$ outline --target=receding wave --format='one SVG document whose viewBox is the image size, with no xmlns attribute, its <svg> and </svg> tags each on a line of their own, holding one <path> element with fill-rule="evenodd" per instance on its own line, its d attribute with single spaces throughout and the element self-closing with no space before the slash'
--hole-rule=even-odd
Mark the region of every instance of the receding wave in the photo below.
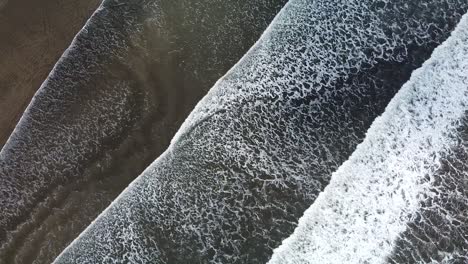
<svg viewBox="0 0 468 264">
<path fill-rule="evenodd" d="M 414 72 L 411 78 L 390 103 L 383 115 L 375 120 L 364 141 L 351 156 L 333 175 L 329 184 L 300 220 L 298 228 L 275 252 L 270 263 L 464 263 L 468 262 L 467 247 L 468 179 L 466 159 L 468 152 L 467 131 L 468 89 L 468 16 L 464 16 L 451 38 L 435 50 L 431 58 L 419 69 Z"/>
<path fill-rule="evenodd" d="M 318 1 L 292 0 L 283 9 L 257 43 L 238 64 L 220 79 L 190 115 L 174 138 L 168 150 L 161 156 L 136 180 L 59 256 L 55 263 L 91 263 L 114 262 L 165 263 L 260 263 L 269 259 L 274 248 L 293 231 L 299 218 L 328 183 L 332 172 L 346 160 L 364 136 L 373 119 L 382 113 L 390 100 L 402 85 L 409 79 L 411 72 L 430 56 L 432 50 L 446 38 L 468 6 L 467 1 Z"/>
<path fill-rule="evenodd" d="M 0 155 L 0 263 L 49 263 L 137 176 L 166 149 L 177 129 L 203 95 L 255 42 L 287 0 L 226 1 L 222 0 L 169 0 L 132 0 L 128 1 L 106 0 L 82 29 L 37 93 Z"/>
</svg>

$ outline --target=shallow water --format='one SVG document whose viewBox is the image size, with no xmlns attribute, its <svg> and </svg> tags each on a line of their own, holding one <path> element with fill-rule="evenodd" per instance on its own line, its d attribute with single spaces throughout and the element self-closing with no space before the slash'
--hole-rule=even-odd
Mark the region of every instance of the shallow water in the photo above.
<svg viewBox="0 0 468 264">
<path fill-rule="evenodd" d="M 225 1 L 218 0 L 142 1 L 137 0 L 124 2 L 110 0 L 106 1 L 77 36 L 35 96 L 0 155 L 0 263 L 48 263 L 71 241 L 147 166 L 167 147 L 176 130 L 197 102 L 208 90 L 247 50 L 257 39 L 283 5 L 285 0 Z"/>
<path fill-rule="evenodd" d="M 183 124 L 168 150 L 159 158 L 127 189 L 114 202 L 55 262 L 60 264 L 75 261 L 81 263 L 133 262 L 150 263 L 260 263 L 269 260 L 273 249 L 294 230 L 298 219 L 328 183 L 332 172 L 345 161 L 361 141 L 374 118 L 381 114 L 392 97 L 409 78 L 412 71 L 422 64 L 436 46 L 446 39 L 468 6 L 468 1 L 319 1 L 291 0 L 260 40 L 234 68 L 215 85 Z"/>
</svg>

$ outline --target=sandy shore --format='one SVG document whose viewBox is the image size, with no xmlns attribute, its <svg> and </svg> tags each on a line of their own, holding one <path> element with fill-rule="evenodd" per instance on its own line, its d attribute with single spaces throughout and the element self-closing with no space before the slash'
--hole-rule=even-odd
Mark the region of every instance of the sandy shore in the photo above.
<svg viewBox="0 0 468 264">
<path fill-rule="evenodd" d="M 0 0 L 0 137 L 0 149 L 6 141 L 33 95 L 40 86 L 60 56 L 100 2 L 99 0 L 87 0 L 83 1 L 69 0 L 47 0 L 41 1 L 19 0 L 12 1 Z"/>
</svg>

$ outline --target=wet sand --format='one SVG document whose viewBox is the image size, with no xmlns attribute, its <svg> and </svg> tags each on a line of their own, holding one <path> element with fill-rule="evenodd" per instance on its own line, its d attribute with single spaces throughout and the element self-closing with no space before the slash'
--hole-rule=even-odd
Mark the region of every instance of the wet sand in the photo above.
<svg viewBox="0 0 468 264">
<path fill-rule="evenodd" d="M 83 26 L 100 2 L 99 0 L 87 0 L 83 1 L 69 0 L 62 1 L 54 0 L 35 1 L 23 0 L 8 1 L 2 0 L 0 4 L 0 137 L 0 149 L 6 141 L 29 102 L 63 52 L 69 45 L 75 35 Z"/>
<path fill-rule="evenodd" d="M 0 154 L 0 210 L 4 212 L 0 220 L 0 263 L 49 263 L 69 243 L 136 177 L 167 147 L 176 130 L 197 102 L 208 90 L 254 43 L 286 0 L 226 1 L 222 0 L 130 1 L 124 3 L 110 0 L 106 2 L 79 34 L 35 97 L 9 140 Z"/>
</svg>

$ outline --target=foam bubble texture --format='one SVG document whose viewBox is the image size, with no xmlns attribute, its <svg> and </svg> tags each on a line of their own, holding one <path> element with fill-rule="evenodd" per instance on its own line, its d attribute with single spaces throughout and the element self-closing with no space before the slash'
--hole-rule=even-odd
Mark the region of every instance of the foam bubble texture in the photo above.
<svg viewBox="0 0 468 264">
<path fill-rule="evenodd" d="M 259 263 L 268 260 L 274 248 L 294 230 L 298 219 L 328 183 L 332 172 L 346 160 L 364 136 L 367 129 L 410 75 L 448 35 L 468 6 L 468 1 L 318 1 L 292 0 L 283 9 L 257 43 L 238 64 L 223 77 L 196 107 L 174 138 L 168 150 L 159 158 L 83 233 L 61 255 L 55 263 L 118 263 L 133 262 L 152 263 Z"/>
<path fill-rule="evenodd" d="M 467 167 L 465 163 L 467 150 L 466 114 L 468 109 L 468 16 L 465 16 L 450 38 L 435 50 L 431 58 L 419 69 L 414 72 L 411 78 L 390 103 L 383 115 L 375 120 L 364 141 L 351 156 L 333 175 L 330 183 L 299 221 L 299 225 L 291 236 L 275 251 L 270 263 L 465 263 L 467 259 L 467 220 L 463 217 L 468 211 L 467 202 Z"/>
</svg>

